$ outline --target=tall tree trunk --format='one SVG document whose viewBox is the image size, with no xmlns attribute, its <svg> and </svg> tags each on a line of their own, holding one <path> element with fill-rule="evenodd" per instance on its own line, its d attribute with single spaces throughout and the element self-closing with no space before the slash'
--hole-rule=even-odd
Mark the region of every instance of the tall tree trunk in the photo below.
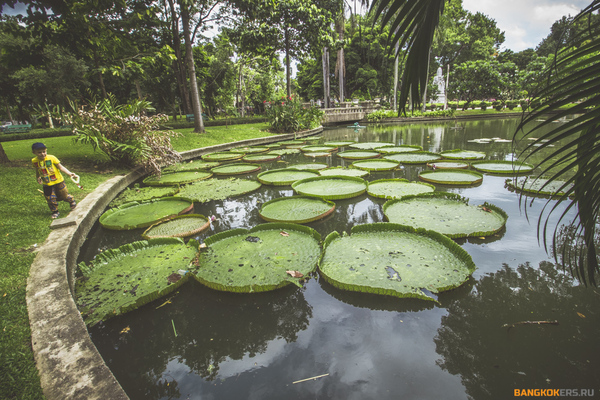
<svg viewBox="0 0 600 400">
<path fill-rule="evenodd" d="M 13 120 L 9 104 L 7 102 L 6 107 L 6 108 L 8 119 L 11 123 L 14 123 Z"/>
<path fill-rule="evenodd" d="M 192 102 L 194 118 L 194 133 L 203 133 L 205 132 L 202 116 L 202 112 L 197 82 L 193 54 L 192 41 L 189 22 L 190 21 L 189 10 L 184 0 L 180 2 L 180 7 L 186 52 L 186 56 L 188 71 L 190 87 L 192 98 Z"/>
<path fill-rule="evenodd" d="M 138 99 L 140 99 L 141 100 L 143 96 L 142 93 L 141 86 L 139 80 L 140 79 L 135 79 L 135 85 L 137 93 Z"/>
<path fill-rule="evenodd" d="M 2 143 L 0 143 L 0 164 L 5 164 L 9 163 L 9 160 L 2 146 Z"/>
<path fill-rule="evenodd" d="M 238 80 L 238 88 L 239 100 L 239 104 L 241 111 L 240 115 L 242 118 L 245 117 L 245 100 L 244 91 L 243 70 L 243 62 L 240 61 L 239 73 Z"/>
<path fill-rule="evenodd" d="M 324 97 L 324 108 L 329 108 L 329 100 L 330 88 L 329 77 L 330 79 L 329 72 L 329 55 L 328 48 L 324 46 L 322 55 L 323 71 Z"/>
<path fill-rule="evenodd" d="M 423 91 L 422 106 L 422 110 L 421 108 L 422 113 L 425 113 L 427 104 L 426 105 L 427 95 L 428 77 L 425 82 L 425 86 Z M 427 73 L 429 71 L 430 59 L 431 55 L 431 51 L 429 51 L 428 60 L 426 68 Z"/>
<path fill-rule="evenodd" d="M 395 48 L 395 53 L 396 55 L 394 63 L 394 81 L 393 86 L 394 84 L 392 106 L 394 111 L 398 110 L 397 98 L 398 86 L 398 74 L 399 60 L 398 49 L 399 45 L 400 44 L 396 43 Z"/>
<path fill-rule="evenodd" d="M 175 53 L 175 60 L 173 60 L 172 67 L 174 71 L 181 100 L 183 104 L 183 114 L 190 114 L 192 110 L 189 93 L 187 88 L 184 61 L 181 50 L 181 42 L 179 32 L 179 20 L 173 0 L 168 0 L 171 11 L 171 23 L 172 47 Z"/>
<path fill-rule="evenodd" d="M 446 80 L 444 88 L 444 99 L 445 97 L 444 106 L 444 110 L 448 109 L 448 99 L 449 91 L 448 93 L 449 81 L 449 74 L 450 64 L 448 64 L 447 67 L 447 73 Z"/>
<path fill-rule="evenodd" d="M 345 99 L 344 87 L 345 69 L 345 65 L 344 50 L 342 46 L 338 51 L 338 71 L 339 97 L 340 102 L 343 102 Z M 336 24 L 336 28 L 338 32 L 338 36 L 341 43 L 344 39 L 344 20 L 343 9 L 340 17 Z"/>
<path fill-rule="evenodd" d="M 94 60 L 97 72 L 99 83 L 100 89 L 101 87 L 102 96 L 105 100 L 108 97 L 106 89 L 104 84 L 103 77 L 102 73 L 100 69 L 100 65 L 99 58 L 97 54 L 96 50 L 94 50 Z"/>
<path fill-rule="evenodd" d="M 286 67 L 286 77 L 287 97 L 290 98 L 291 96 L 291 76 L 290 53 L 290 44 L 289 33 L 287 27 L 286 28 L 284 33 L 285 43 L 285 53 L 286 61 L 285 59 Z"/>
</svg>

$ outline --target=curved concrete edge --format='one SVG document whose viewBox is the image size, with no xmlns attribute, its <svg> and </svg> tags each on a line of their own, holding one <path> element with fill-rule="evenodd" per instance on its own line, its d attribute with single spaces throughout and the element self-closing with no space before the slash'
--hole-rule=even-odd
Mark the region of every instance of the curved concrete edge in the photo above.
<svg viewBox="0 0 600 400">
<path fill-rule="evenodd" d="M 49 400 L 81 399 L 92 400 L 120 400 L 128 397 L 104 361 L 92 341 L 74 300 L 74 280 L 80 248 L 95 223 L 112 199 L 128 186 L 144 176 L 142 169 L 137 169 L 125 176 L 116 176 L 106 181 L 85 197 L 67 217 L 53 221 L 50 234 L 40 249 L 30 269 L 26 293 L 26 298 L 32 337 L 32 347 L 44 395 Z M 222 151 L 235 147 L 259 145 L 313 135 L 324 130 L 320 127 L 315 129 L 294 134 L 287 134 L 247 140 L 202 148 L 180 153 L 184 160 L 192 159 L 211 152 Z"/>
</svg>

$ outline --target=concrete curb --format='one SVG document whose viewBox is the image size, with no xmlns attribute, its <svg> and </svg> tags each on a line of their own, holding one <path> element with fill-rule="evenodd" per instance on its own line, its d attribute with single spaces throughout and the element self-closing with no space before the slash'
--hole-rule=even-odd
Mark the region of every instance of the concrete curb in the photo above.
<svg viewBox="0 0 600 400">
<path fill-rule="evenodd" d="M 26 298 L 31 330 L 33 351 L 44 395 L 49 400 L 82 399 L 120 400 L 128 397 L 105 363 L 90 338 L 86 327 L 74 301 L 73 294 L 74 280 L 80 248 L 95 223 L 113 198 L 128 186 L 144 176 L 143 170 L 137 169 L 125 176 L 116 176 L 103 183 L 93 192 L 86 196 L 66 218 L 56 220 L 51 224 L 52 231 L 40 249 L 31 267 L 27 285 Z M 183 160 L 193 159 L 205 154 L 241 146 L 252 146 L 314 135 L 324 130 L 320 127 L 315 129 L 295 134 L 287 134 L 247 140 L 202 148 L 181 153 Z"/>
</svg>

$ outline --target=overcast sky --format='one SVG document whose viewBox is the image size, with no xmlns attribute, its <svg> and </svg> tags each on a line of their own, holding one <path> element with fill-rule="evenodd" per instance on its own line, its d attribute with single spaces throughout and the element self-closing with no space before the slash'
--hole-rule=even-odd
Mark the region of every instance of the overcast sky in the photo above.
<svg viewBox="0 0 600 400">
<path fill-rule="evenodd" d="M 505 42 L 500 50 L 509 49 L 517 52 L 529 48 L 534 48 L 549 34 L 552 24 L 563 16 L 574 15 L 590 4 L 592 0 L 504 0 L 500 2 L 496 0 L 463 0 L 463 8 L 473 13 L 480 12 L 495 20 L 499 29 L 505 32 Z"/>
</svg>

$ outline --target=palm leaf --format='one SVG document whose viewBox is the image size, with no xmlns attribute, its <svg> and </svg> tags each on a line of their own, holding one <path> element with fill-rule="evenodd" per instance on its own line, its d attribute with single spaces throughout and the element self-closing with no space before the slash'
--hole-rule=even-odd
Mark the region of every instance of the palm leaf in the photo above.
<svg viewBox="0 0 600 400">
<path fill-rule="evenodd" d="M 547 236 L 549 225 L 549 215 L 556 211 L 559 205 L 570 198 L 574 199 L 562 213 L 553 234 L 552 249 L 555 257 L 560 255 L 564 264 L 584 283 L 596 284 L 595 276 L 599 271 L 595 239 L 597 222 L 600 211 L 600 160 L 597 154 L 600 148 L 600 36 L 593 29 L 581 31 L 570 45 L 559 53 L 554 64 L 547 74 L 548 82 L 532 103 L 537 104 L 522 120 L 519 129 L 543 116 L 547 119 L 537 124 L 526 133 L 524 137 L 540 135 L 525 148 L 526 159 L 548 151 L 539 163 L 542 167 L 541 175 L 546 175 L 552 181 L 564 181 L 563 187 L 564 195 L 555 203 L 547 202 L 542 213 L 547 212 L 547 218 L 538 221 L 538 235 L 543 237 L 544 246 L 548 249 Z M 600 0 L 595 0 L 572 21 L 579 21 L 600 9 Z M 568 223 L 570 235 L 566 238 L 559 225 L 572 209 L 576 209 L 576 218 Z M 564 124 L 551 124 L 574 113 L 576 118 Z M 566 110 L 561 108 L 566 105 L 574 105 Z M 539 134 L 548 128 L 548 133 Z"/>
</svg>

